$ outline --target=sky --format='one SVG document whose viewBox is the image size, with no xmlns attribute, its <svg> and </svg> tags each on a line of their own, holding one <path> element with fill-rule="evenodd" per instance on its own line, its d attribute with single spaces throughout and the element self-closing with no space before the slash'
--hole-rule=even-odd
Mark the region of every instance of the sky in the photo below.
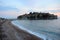
<svg viewBox="0 0 60 40">
<path fill-rule="evenodd" d="M 15 18 L 20 15 L 31 12 L 47 12 L 60 16 L 60 0 L 0 0 L 0 17 L 9 18 Z"/>
</svg>

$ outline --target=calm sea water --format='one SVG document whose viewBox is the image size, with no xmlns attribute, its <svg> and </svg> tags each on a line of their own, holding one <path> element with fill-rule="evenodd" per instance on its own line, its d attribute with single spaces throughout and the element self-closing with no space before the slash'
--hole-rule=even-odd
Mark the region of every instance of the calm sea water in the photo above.
<svg viewBox="0 0 60 40">
<path fill-rule="evenodd" d="M 60 17 L 59 19 L 53 20 L 20 20 L 12 21 L 12 23 L 20 28 L 29 32 L 35 35 L 44 39 L 45 40 L 60 40 Z"/>
</svg>

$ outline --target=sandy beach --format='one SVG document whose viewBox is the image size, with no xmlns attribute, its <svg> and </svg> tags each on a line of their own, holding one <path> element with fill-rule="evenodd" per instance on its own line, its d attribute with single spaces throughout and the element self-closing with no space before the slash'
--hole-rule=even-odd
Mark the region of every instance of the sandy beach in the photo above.
<svg viewBox="0 0 60 40">
<path fill-rule="evenodd" d="M 27 32 L 26 31 L 19 28 L 11 23 L 11 21 L 7 20 L 2 21 L 4 20 L 0 21 L 0 33 L 1 37 L 0 35 L 0 40 L 43 40 L 43 39 L 36 36 Z M 2 31 L 2 32 L 1 33 L 1 31 Z"/>
</svg>

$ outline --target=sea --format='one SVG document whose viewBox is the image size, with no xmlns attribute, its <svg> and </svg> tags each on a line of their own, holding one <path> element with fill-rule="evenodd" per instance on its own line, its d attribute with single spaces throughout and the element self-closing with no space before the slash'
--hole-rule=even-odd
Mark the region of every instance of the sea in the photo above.
<svg viewBox="0 0 60 40">
<path fill-rule="evenodd" d="M 45 40 L 60 40 L 60 18 L 52 20 L 18 20 L 12 21 L 12 24 L 16 25 L 17 27 L 30 33 L 44 39 Z"/>
</svg>

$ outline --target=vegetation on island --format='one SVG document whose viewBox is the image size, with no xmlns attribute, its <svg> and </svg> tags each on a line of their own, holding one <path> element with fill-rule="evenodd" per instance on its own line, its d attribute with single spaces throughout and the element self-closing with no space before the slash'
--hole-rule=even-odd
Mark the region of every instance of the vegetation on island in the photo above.
<svg viewBox="0 0 60 40">
<path fill-rule="evenodd" d="M 57 15 L 52 14 L 48 13 L 36 12 L 31 12 L 28 14 L 21 15 L 16 18 L 20 19 L 24 19 L 35 20 L 46 19 L 57 19 Z"/>
</svg>

